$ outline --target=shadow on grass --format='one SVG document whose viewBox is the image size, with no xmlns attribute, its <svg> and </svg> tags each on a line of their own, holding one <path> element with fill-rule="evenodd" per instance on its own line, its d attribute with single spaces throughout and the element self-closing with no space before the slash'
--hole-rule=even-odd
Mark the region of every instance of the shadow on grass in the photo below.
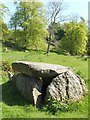
<svg viewBox="0 0 90 120">
<path fill-rule="evenodd" d="M 8 83 L 3 83 L 2 86 L 2 102 L 3 102 L 8 105 L 11 106 L 16 105 L 23 106 L 29 104 L 31 104 L 23 98 L 20 94 L 18 90 L 16 88 L 12 83 L 11 81 L 6 82 Z M 1 84 L 0 86 L 1 88 Z"/>
</svg>

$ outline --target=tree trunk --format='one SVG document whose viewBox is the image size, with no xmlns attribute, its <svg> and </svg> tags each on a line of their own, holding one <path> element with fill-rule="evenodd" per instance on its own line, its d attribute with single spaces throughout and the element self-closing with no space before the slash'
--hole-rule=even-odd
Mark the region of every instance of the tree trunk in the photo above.
<svg viewBox="0 0 90 120">
<path fill-rule="evenodd" d="M 23 31 L 24 29 L 24 35 L 25 35 L 24 39 L 25 43 L 24 47 L 27 47 L 26 43 L 27 41 L 27 36 L 26 38 L 27 32 L 27 25 L 25 25 Z M 24 8 L 24 22 L 28 21 L 27 20 L 27 15 L 26 8 Z"/>
<path fill-rule="evenodd" d="M 47 50 L 47 55 L 50 51 L 50 47 L 51 39 L 51 32 L 49 35 L 49 38 Z"/>
<path fill-rule="evenodd" d="M 17 25 L 15 23 L 15 28 L 14 32 L 15 36 L 14 35 L 14 40 L 16 43 L 16 37 Z"/>
</svg>

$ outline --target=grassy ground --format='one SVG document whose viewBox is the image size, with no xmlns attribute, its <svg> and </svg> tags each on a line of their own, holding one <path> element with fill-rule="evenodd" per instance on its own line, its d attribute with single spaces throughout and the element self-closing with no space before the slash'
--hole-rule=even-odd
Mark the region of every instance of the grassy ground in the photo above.
<svg viewBox="0 0 90 120">
<path fill-rule="evenodd" d="M 77 103 L 76 102 L 73 106 L 74 109 L 71 108 L 71 110 L 66 112 L 62 112 L 60 111 L 53 115 L 49 112 L 42 110 L 38 110 L 27 102 L 18 92 L 11 84 L 8 80 L 7 75 L 5 71 L 2 71 L 2 80 L 1 78 L 0 83 L 2 86 L 2 101 L 0 104 L 1 106 L 2 104 L 2 117 L 5 118 L 84 118 L 88 117 L 88 96 L 85 97 L 81 102 Z M 9 62 L 10 65 L 13 61 L 29 61 L 42 62 L 56 64 L 67 66 L 72 67 L 70 68 L 75 68 L 75 73 L 77 73 L 84 79 L 87 86 L 88 88 L 88 61 L 83 58 L 82 58 L 78 56 L 66 56 L 57 54 L 53 52 L 52 52 L 47 56 L 45 53 L 45 51 L 37 51 L 39 52 L 34 51 L 24 52 L 13 51 L 9 51 L 7 52 L 3 52 L 2 55 L 2 62 Z"/>
</svg>

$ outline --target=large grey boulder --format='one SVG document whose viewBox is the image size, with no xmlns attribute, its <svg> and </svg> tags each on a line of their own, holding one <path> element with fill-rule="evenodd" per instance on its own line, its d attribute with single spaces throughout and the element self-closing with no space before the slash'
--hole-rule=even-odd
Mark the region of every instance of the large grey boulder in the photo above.
<svg viewBox="0 0 90 120">
<path fill-rule="evenodd" d="M 74 102 L 78 101 L 83 98 L 83 96 L 87 94 L 87 92 L 88 92 L 86 87 L 85 84 L 84 80 L 77 75 L 76 75 L 71 71 L 70 70 L 68 71 L 63 73 L 59 75 L 55 78 L 53 78 L 53 79 L 49 86 L 47 87 L 45 101 L 46 101 L 50 98 L 54 99 L 52 100 L 64 101 L 68 100 Z"/>
<path fill-rule="evenodd" d="M 52 77 L 56 76 L 61 73 L 68 71 L 70 68 L 63 66 L 50 64 L 35 62 L 30 62 L 16 61 L 18 62 L 13 62 L 12 64 L 12 68 L 16 71 L 23 73 L 30 76 L 37 77 L 49 77 L 54 76 Z"/>
<path fill-rule="evenodd" d="M 41 98 L 42 92 L 41 94 L 42 83 L 40 79 L 31 77 L 24 74 L 19 73 L 19 74 L 14 75 L 12 78 L 13 82 L 14 80 L 14 85 L 16 85 L 16 86 L 19 91 L 29 102 L 37 107 L 40 107 L 41 105 Z"/>
</svg>

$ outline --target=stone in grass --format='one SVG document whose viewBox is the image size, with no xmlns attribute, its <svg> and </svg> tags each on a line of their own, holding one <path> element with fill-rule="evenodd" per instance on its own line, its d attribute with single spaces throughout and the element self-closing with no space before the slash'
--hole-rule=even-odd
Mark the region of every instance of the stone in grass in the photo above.
<svg viewBox="0 0 90 120">
<path fill-rule="evenodd" d="M 70 68 L 63 66 L 50 64 L 35 62 L 30 62 L 16 61 L 18 62 L 13 62 L 12 64 L 12 68 L 16 71 L 20 72 L 33 77 L 51 77 L 54 76 L 52 77 L 56 76 L 61 73 L 68 71 Z"/>
<path fill-rule="evenodd" d="M 15 75 L 13 75 L 12 80 L 13 82 L 14 80 L 14 86 L 15 84 L 17 88 L 22 95 L 23 96 L 32 104 L 36 106 L 38 109 L 41 105 L 41 93 L 42 81 L 41 83 L 40 79 L 31 77 L 21 73 Z"/>
<path fill-rule="evenodd" d="M 67 100 L 72 101 L 70 102 L 75 102 L 81 100 L 85 94 L 86 95 L 88 92 L 88 91 L 85 85 L 85 83 L 83 79 L 76 75 L 71 71 L 69 69 L 69 71 L 62 73 L 55 78 L 53 78 L 53 79 L 49 86 L 47 87 L 45 101 L 47 102 L 49 98 L 53 98 L 51 99 L 61 101 L 63 102 Z"/>
</svg>

